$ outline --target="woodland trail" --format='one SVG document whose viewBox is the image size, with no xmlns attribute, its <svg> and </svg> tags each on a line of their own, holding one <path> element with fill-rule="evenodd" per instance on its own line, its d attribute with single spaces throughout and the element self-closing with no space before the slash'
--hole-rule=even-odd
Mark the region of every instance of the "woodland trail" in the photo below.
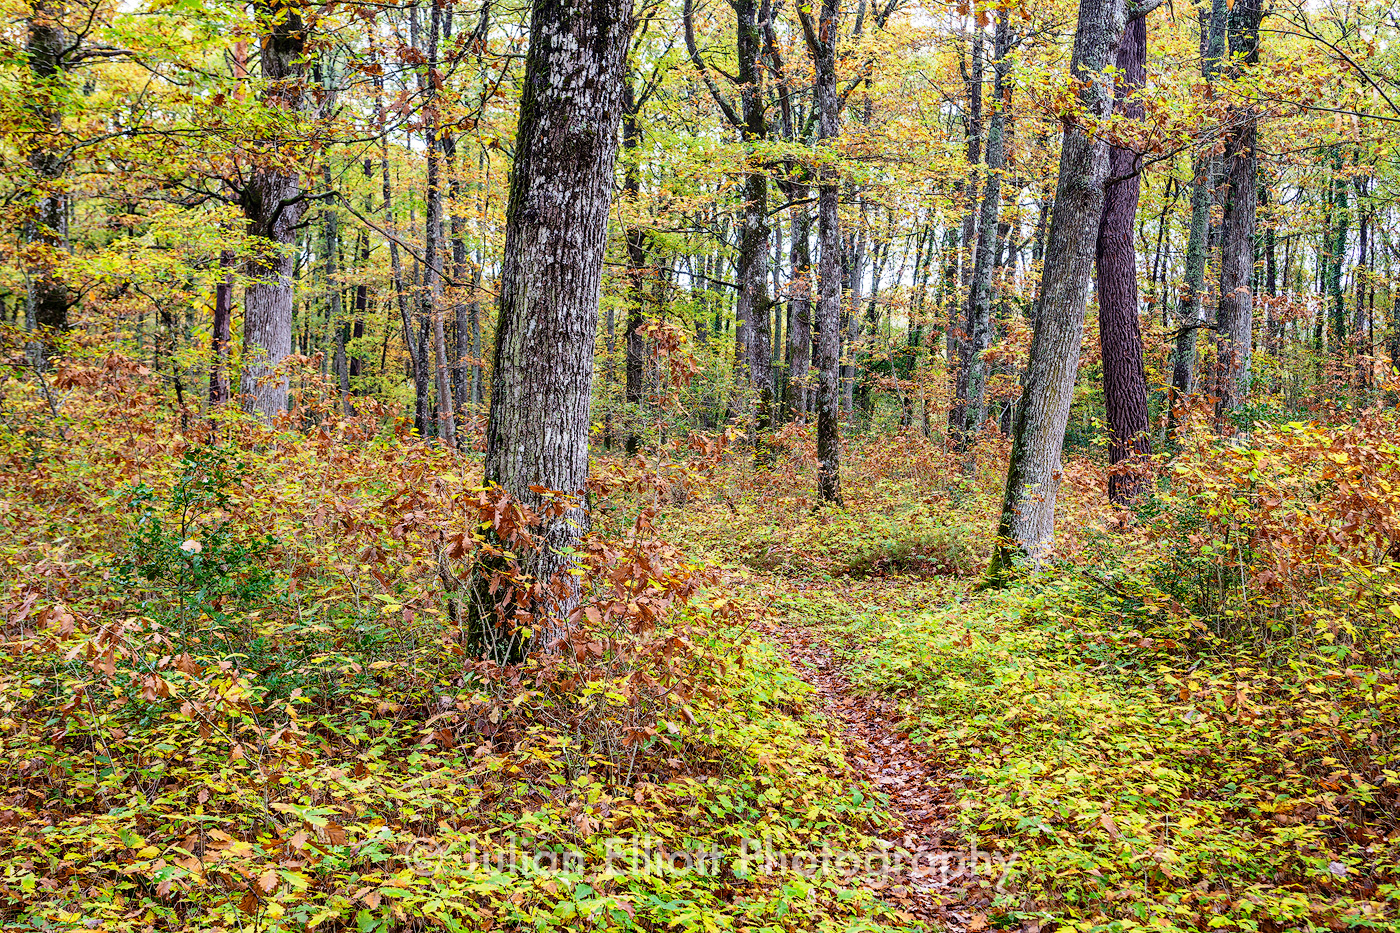
<svg viewBox="0 0 1400 933">
<path fill-rule="evenodd" d="M 848 764 L 872 786 L 888 796 L 889 824 L 878 828 L 880 839 L 899 854 L 897 871 L 867 880 L 867 885 L 888 903 L 932 930 L 971 933 L 988 929 L 985 911 L 994 892 L 973 871 L 975 856 L 956 830 L 957 786 L 961 777 L 939 769 L 899 728 L 894 703 L 858 694 L 843 672 L 831 646 L 819 631 L 799 625 L 781 623 L 766 634 L 782 649 L 801 677 L 815 689 L 816 709 L 831 720 L 847 752 Z"/>
</svg>

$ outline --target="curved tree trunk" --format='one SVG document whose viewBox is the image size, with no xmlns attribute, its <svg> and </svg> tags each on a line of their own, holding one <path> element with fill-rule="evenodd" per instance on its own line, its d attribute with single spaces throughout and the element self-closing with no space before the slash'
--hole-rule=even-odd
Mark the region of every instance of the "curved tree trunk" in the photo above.
<svg viewBox="0 0 1400 933">
<path fill-rule="evenodd" d="M 1133 150 L 1113 145 L 1110 154 L 1109 178 L 1096 250 L 1100 340 L 1103 360 L 1103 387 L 1109 431 L 1109 498 L 1114 504 L 1125 505 L 1137 498 L 1143 486 L 1142 469 L 1151 452 L 1147 391 L 1138 308 L 1136 255 L 1133 236 L 1140 189 L 1139 157 Z M 1125 117 L 1141 121 L 1145 108 L 1136 93 L 1145 83 L 1147 32 L 1146 17 L 1134 17 L 1128 24 L 1118 48 L 1116 66 L 1122 77 L 1118 84 L 1117 109 Z"/>
<path fill-rule="evenodd" d="M 533 510 L 544 506 L 540 488 L 579 497 L 561 516 L 542 517 L 535 531 L 539 547 L 524 559 L 529 573 L 552 593 L 526 608 L 534 618 L 533 638 L 545 647 L 558 642 L 577 596 L 577 584 L 563 572 L 573 564 L 569 553 L 589 521 L 581 499 L 587 477 L 590 407 L 601 280 L 631 16 L 629 0 L 576 4 L 553 0 L 534 0 L 516 149 L 511 180 L 484 468 L 485 482 L 498 485 Z M 519 657 L 528 645 L 510 621 L 510 609 L 489 596 L 476 636 L 482 649 L 501 660 Z"/>
</svg>

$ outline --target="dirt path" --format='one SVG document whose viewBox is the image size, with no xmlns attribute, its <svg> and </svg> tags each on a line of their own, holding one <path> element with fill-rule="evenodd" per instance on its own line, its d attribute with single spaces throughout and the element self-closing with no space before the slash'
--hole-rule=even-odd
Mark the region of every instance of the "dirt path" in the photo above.
<svg viewBox="0 0 1400 933">
<path fill-rule="evenodd" d="M 898 868 L 885 877 L 868 882 L 886 901 L 933 930 L 973 933 L 988 929 L 984 909 L 990 901 L 990 891 L 978 883 L 971 870 L 972 855 L 954 830 L 956 776 L 942 772 L 896 727 L 894 705 L 858 696 L 839 668 L 832 651 L 817 632 L 785 624 L 770 631 L 769 636 L 784 649 L 800 674 L 816 690 L 815 709 L 832 717 L 848 753 L 848 760 L 875 788 L 888 795 L 889 824 L 880 828 L 883 841 L 907 854 L 897 859 Z"/>
</svg>

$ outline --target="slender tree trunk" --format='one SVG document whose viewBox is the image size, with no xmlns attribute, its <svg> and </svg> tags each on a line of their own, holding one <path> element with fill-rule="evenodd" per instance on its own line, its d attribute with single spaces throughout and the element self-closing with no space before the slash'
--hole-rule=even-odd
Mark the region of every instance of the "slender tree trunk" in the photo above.
<svg viewBox="0 0 1400 933">
<path fill-rule="evenodd" d="M 268 140 L 270 152 L 255 161 L 240 200 L 251 234 L 264 240 L 248 269 L 248 283 L 244 291 L 244 319 L 241 393 L 247 410 L 269 421 L 287 409 L 289 378 L 280 366 L 291 351 L 293 308 L 293 246 L 304 208 L 300 177 L 294 165 L 275 155 L 276 141 Z M 267 108 L 295 113 L 302 109 L 305 68 L 305 31 L 299 8 L 283 0 L 263 0 L 257 10 L 266 27 L 259 58 L 262 76 L 267 84 L 263 102 Z"/>
<path fill-rule="evenodd" d="M 1151 453 L 1147 391 L 1138 308 L 1137 273 L 1133 230 L 1139 198 L 1140 178 L 1137 152 L 1120 146 L 1111 146 L 1109 176 L 1096 250 L 1100 342 L 1102 351 L 1104 396 L 1109 432 L 1109 501 L 1125 506 L 1137 499 L 1143 489 L 1145 461 Z M 1144 86 L 1147 39 L 1146 16 L 1132 17 L 1125 30 L 1117 52 L 1116 66 L 1121 76 L 1116 91 L 1118 111 L 1127 119 L 1142 120 L 1145 110 L 1137 92 Z"/>
<path fill-rule="evenodd" d="M 970 72 L 960 55 L 959 66 L 961 70 L 967 102 L 963 117 L 968 178 L 954 184 L 955 195 L 961 194 L 965 204 L 961 222 L 961 237 L 950 228 L 948 236 L 950 246 L 956 244 L 951 259 L 957 277 L 949 280 L 959 282 L 965 292 L 970 292 L 974 262 L 973 255 L 978 219 L 976 169 L 982 158 L 983 120 L 983 37 L 980 29 L 975 29 L 972 35 Z M 952 401 L 948 414 L 949 439 L 955 444 L 959 443 L 965 407 L 959 404 L 960 370 L 964 356 L 964 344 L 968 339 L 966 315 L 955 291 L 950 296 L 946 342 L 949 382 Z"/>
<path fill-rule="evenodd" d="M 791 224 L 790 261 L 793 272 L 789 305 L 788 345 L 790 406 L 793 417 L 804 420 L 813 409 L 812 398 L 814 394 L 810 385 L 812 353 L 812 273 L 809 241 L 810 237 L 811 215 L 805 208 L 798 208 L 794 213 Z M 792 200 L 804 200 L 809 192 L 805 185 L 793 189 Z"/>
<path fill-rule="evenodd" d="M 1037 301 L 1034 332 L 1022 398 L 1014 420 L 1012 450 L 990 578 L 997 581 L 1013 571 L 1019 557 L 1039 568 L 1053 545 L 1055 504 L 1060 478 L 1060 460 L 1080 356 L 1086 300 L 1093 264 L 1096 234 L 1102 214 L 1109 158 L 1107 141 L 1091 136 L 1078 123 L 1065 126 L 1055 200 Z M 1079 100 L 1088 121 L 1109 119 L 1113 105 L 1113 76 L 1109 70 L 1125 24 L 1124 0 L 1081 0 L 1070 70 L 1078 85 Z"/>
<path fill-rule="evenodd" d="M 965 326 L 966 339 L 962 342 L 954 406 L 950 419 L 957 449 L 968 450 L 986 416 L 986 394 L 987 364 L 983 355 L 992 342 L 992 281 L 995 263 L 996 240 L 999 227 L 1001 184 L 1005 161 L 1004 143 L 1006 78 L 1009 68 L 1007 58 L 1011 43 L 1008 11 L 998 10 L 993 55 L 994 89 L 987 129 L 985 178 L 976 249 L 973 260 Z"/>
<path fill-rule="evenodd" d="M 816 319 L 816 365 L 818 372 L 817 417 L 818 496 L 822 502 L 841 504 L 839 458 L 839 381 L 841 294 L 841 240 L 838 215 L 839 180 L 835 166 L 825 161 L 820 170 L 818 222 L 819 254 L 819 295 Z M 839 135 L 839 99 L 836 76 L 839 0 L 823 0 L 818 22 L 813 24 L 808 13 L 799 8 L 807 43 L 815 65 L 815 90 L 818 113 L 818 137 L 821 145 L 830 151 Z"/>
<path fill-rule="evenodd" d="M 534 0 L 508 207 L 484 469 L 485 482 L 500 486 L 539 515 L 536 549 L 524 562 L 545 593 L 525 606 L 505 605 L 484 585 L 480 589 L 482 611 L 473 636 L 479 648 L 499 660 L 517 659 L 528 645 L 512 621 L 519 609 L 533 616 L 533 639 L 545 648 L 559 644 L 578 595 L 577 583 L 565 571 L 574 564 L 570 552 L 589 522 L 581 501 L 588 470 L 589 418 L 602 271 L 631 17 L 631 0 L 581 5 L 554 0 Z M 554 490 L 577 498 L 561 514 L 541 513 L 546 501 L 538 489 Z"/>
<path fill-rule="evenodd" d="M 1216 157 L 1206 152 L 1194 159 L 1190 225 L 1184 264 L 1184 280 L 1177 316 L 1177 328 L 1172 354 L 1172 393 L 1167 432 L 1169 437 L 1175 436 L 1185 399 L 1196 391 L 1197 333 L 1205 324 L 1202 298 L 1205 268 L 1209 249 L 1213 182 L 1216 172 Z M 1224 55 L 1227 0 L 1213 0 L 1209 15 L 1202 14 L 1201 37 L 1202 74 L 1208 83 L 1213 83 L 1220 59 Z"/>
<path fill-rule="evenodd" d="M 345 320 L 338 264 L 340 246 L 339 217 L 334 207 L 328 204 L 324 209 L 322 220 L 325 255 L 323 262 L 328 309 L 328 326 L 333 333 L 334 349 L 334 370 L 341 399 L 342 412 L 347 415 L 351 414 L 349 371 L 346 347 L 348 336 L 348 324 Z M 323 169 L 323 181 L 329 191 L 331 185 L 330 169 L 326 165 Z"/>
<path fill-rule="evenodd" d="M 434 358 L 435 380 L 436 436 L 449 448 L 456 447 L 453 399 L 441 305 L 442 257 L 441 238 L 442 226 L 441 146 L 438 129 L 440 121 L 437 87 L 441 79 L 437 69 L 442 9 L 436 2 L 430 5 L 427 51 L 428 80 L 424 83 L 423 113 L 426 123 L 427 187 L 425 203 L 425 229 L 423 274 L 419 295 L 419 306 L 422 319 L 430 325 Z"/>
<path fill-rule="evenodd" d="M 232 271 L 235 260 L 234 254 L 227 250 L 221 252 L 220 267 L 224 274 L 216 287 L 211 343 L 210 402 L 215 405 L 227 404 L 231 396 L 227 368 L 228 355 L 231 342 L 231 328 L 233 305 L 233 284 Z"/>
<path fill-rule="evenodd" d="M 647 276 L 648 246 L 646 231 L 634 222 L 625 231 L 627 259 L 627 317 L 624 341 L 625 363 L 625 400 L 628 404 L 626 452 L 633 455 L 638 450 L 638 422 L 646 396 L 646 373 L 647 351 L 644 327 L 645 280 Z M 624 196 L 634 214 L 639 208 L 641 185 L 639 160 L 642 134 L 633 79 L 630 75 L 623 89 L 622 144 L 624 151 Z"/>
</svg>

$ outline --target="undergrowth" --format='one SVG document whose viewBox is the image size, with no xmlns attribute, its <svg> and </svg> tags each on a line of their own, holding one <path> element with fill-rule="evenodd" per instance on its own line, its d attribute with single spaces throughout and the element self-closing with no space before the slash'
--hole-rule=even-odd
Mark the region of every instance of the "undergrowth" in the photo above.
<svg viewBox="0 0 1400 933">
<path fill-rule="evenodd" d="M 904 922 L 852 879 L 757 869 L 742 856 L 746 839 L 763 839 L 779 851 L 870 847 L 878 809 L 851 781 L 839 745 L 800 718 L 808 690 L 772 651 L 747 633 L 761 607 L 714 591 L 704 572 L 648 531 L 659 482 L 626 463 L 599 470 L 600 522 L 579 553 L 584 597 L 565 649 L 520 665 L 498 666 L 472 657 L 450 587 L 491 546 L 501 586 L 524 585 L 501 529 L 517 507 L 478 487 L 470 463 L 401 439 L 368 418 L 259 427 L 234 414 L 184 430 L 142 367 L 118 357 L 65 362 L 54 377 L 58 416 L 31 380 L 9 379 L 0 427 L 0 605 L 5 613 L 0 658 L 0 917 L 7 929 L 309 929 L 884 930 Z"/>
<path fill-rule="evenodd" d="M 815 527 L 859 526 L 864 533 L 793 548 L 811 558 L 769 563 L 769 585 L 793 624 L 817 626 L 837 648 L 858 688 L 895 700 L 909 729 L 957 792 L 965 842 L 1016 857 L 1010 887 L 987 905 L 993 927 L 1125 931 L 1400 929 L 1400 768 L 1396 748 L 1400 687 L 1395 668 L 1400 492 L 1400 447 L 1393 413 L 1363 415 L 1332 427 L 1299 423 L 1257 428 L 1253 436 L 1232 441 L 1192 435 L 1137 512 L 1096 520 L 1103 482 L 1094 465 L 1070 461 L 1062 491 L 1058 562 L 1043 575 L 1005 590 L 976 593 L 975 582 L 899 562 L 913 537 L 889 533 L 932 501 L 928 520 L 977 537 L 992 527 L 993 480 L 982 473 L 964 481 L 955 462 L 916 437 L 859 448 L 852 454 L 847 512 L 806 513 L 763 484 L 799 486 L 776 473 L 755 481 L 747 521 L 714 510 L 696 539 L 713 540 L 730 561 L 754 563 L 752 540 L 806 541 Z M 882 560 L 896 571 L 878 576 L 864 571 Z"/>
</svg>

